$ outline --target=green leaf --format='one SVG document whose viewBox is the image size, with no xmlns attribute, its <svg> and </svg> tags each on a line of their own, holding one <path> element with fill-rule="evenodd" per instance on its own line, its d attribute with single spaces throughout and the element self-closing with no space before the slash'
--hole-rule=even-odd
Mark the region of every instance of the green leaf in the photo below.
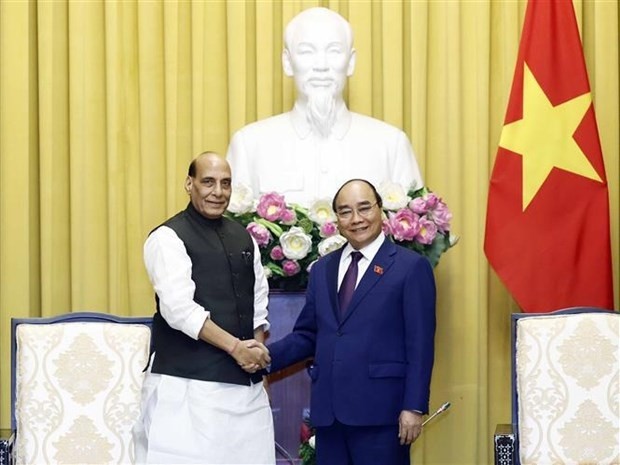
<svg viewBox="0 0 620 465">
<path fill-rule="evenodd" d="M 302 460 L 302 465 L 316 465 L 316 458 L 315 451 L 306 441 L 299 447 L 299 455 Z"/>
<path fill-rule="evenodd" d="M 438 234 L 432 244 L 428 245 L 425 249 L 424 254 L 429 260 L 434 268 L 438 264 L 440 257 L 450 246 L 448 237 L 442 234 Z"/>
<path fill-rule="evenodd" d="M 306 234 L 310 234 L 315 224 L 308 218 L 302 218 L 298 220 L 298 224 L 297 225 L 303 229 Z"/>
<path fill-rule="evenodd" d="M 289 207 L 298 214 L 303 216 L 304 217 L 308 217 L 309 215 L 309 210 L 296 204 L 293 204 Z"/>
<path fill-rule="evenodd" d="M 280 276 L 282 277 L 285 276 L 282 268 L 274 263 L 272 262 L 268 262 L 265 266 L 272 271 L 273 275 Z"/>
<path fill-rule="evenodd" d="M 279 238 L 282 234 L 283 233 L 283 229 L 278 225 L 263 218 L 257 217 L 253 219 L 255 222 L 264 226 L 269 230 L 277 237 Z"/>
</svg>

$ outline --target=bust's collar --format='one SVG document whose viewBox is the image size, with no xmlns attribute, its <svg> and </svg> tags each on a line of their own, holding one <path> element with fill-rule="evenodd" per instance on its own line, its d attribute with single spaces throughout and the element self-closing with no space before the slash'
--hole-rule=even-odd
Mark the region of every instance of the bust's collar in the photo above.
<svg viewBox="0 0 620 465">
<path fill-rule="evenodd" d="M 351 125 L 352 117 L 351 113 L 342 101 L 336 115 L 336 120 L 330 136 L 340 140 L 347 134 Z M 308 121 L 307 121 L 305 113 L 296 102 L 293 109 L 289 112 L 291 121 L 296 133 L 302 139 L 306 139 L 312 133 L 312 129 Z"/>
</svg>

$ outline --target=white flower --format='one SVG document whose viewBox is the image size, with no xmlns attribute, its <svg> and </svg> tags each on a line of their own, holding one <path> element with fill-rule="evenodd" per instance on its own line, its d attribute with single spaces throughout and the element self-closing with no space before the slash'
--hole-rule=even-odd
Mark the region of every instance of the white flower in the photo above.
<svg viewBox="0 0 620 465">
<path fill-rule="evenodd" d="M 233 189 L 228 207 L 228 211 L 234 214 L 243 214 L 254 210 L 254 196 L 251 188 L 243 184 L 236 184 Z"/>
<path fill-rule="evenodd" d="M 315 434 L 308 439 L 308 444 L 311 448 L 315 449 Z"/>
<path fill-rule="evenodd" d="M 308 213 L 308 217 L 314 222 L 320 225 L 330 222 L 336 222 L 336 216 L 332 209 L 331 202 L 327 199 L 321 199 L 314 202 L 311 206 Z"/>
<path fill-rule="evenodd" d="M 379 186 L 377 190 L 383 200 L 383 208 L 395 211 L 400 209 L 406 207 L 410 199 L 407 195 L 405 188 L 401 184 L 385 181 Z"/>
<path fill-rule="evenodd" d="M 292 227 L 291 229 L 280 236 L 280 243 L 284 256 L 291 260 L 300 260 L 306 257 L 312 247 L 312 239 L 310 235 L 306 234 L 302 228 L 298 227 Z"/>
<path fill-rule="evenodd" d="M 268 267 L 267 266 L 263 266 L 263 269 L 266 280 L 267 279 L 271 278 L 273 274 L 272 270 Z"/>
<path fill-rule="evenodd" d="M 318 249 L 320 257 L 325 255 L 342 247 L 348 241 L 342 235 L 338 234 L 324 239 L 318 244 Z"/>
</svg>

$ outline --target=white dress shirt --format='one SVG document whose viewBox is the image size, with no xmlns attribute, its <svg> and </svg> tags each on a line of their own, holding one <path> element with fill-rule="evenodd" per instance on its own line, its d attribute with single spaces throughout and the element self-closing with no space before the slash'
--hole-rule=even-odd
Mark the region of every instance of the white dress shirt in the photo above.
<svg viewBox="0 0 620 465">
<path fill-rule="evenodd" d="M 382 233 L 372 242 L 358 251 L 362 253 L 362 257 L 358 263 L 358 272 L 356 284 L 356 288 L 385 239 L 385 235 Z M 338 280 L 338 288 L 339 290 L 347 269 L 351 261 L 351 254 L 355 249 L 348 242 L 343 250 L 339 263 Z"/>
</svg>

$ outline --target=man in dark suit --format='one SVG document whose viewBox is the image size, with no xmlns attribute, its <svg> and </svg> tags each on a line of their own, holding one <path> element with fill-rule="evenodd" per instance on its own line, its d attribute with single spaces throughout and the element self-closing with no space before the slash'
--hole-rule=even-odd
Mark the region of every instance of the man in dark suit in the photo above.
<svg viewBox="0 0 620 465">
<path fill-rule="evenodd" d="M 333 202 L 340 232 L 349 241 L 345 247 L 320 259 L 312 268 L 304 307 L 291 334 L 269 346 L 272 360 L 272 372 L 309 357 L 315 358 L 309 373 L 312 379 L 311 396 L 311 422 L 316 429 L 317 465 L 409 465 L 409 445 L 420 435 L 423 415 L 428 413 L 430 384 L 434 355 L 435 311 L 436 294 L 432 267 L 423 256 L 387 241 L 382 231 L 382 201 L 375 188 L 366 180 L 347 181 L 337 192 Z"/>
</svg>

